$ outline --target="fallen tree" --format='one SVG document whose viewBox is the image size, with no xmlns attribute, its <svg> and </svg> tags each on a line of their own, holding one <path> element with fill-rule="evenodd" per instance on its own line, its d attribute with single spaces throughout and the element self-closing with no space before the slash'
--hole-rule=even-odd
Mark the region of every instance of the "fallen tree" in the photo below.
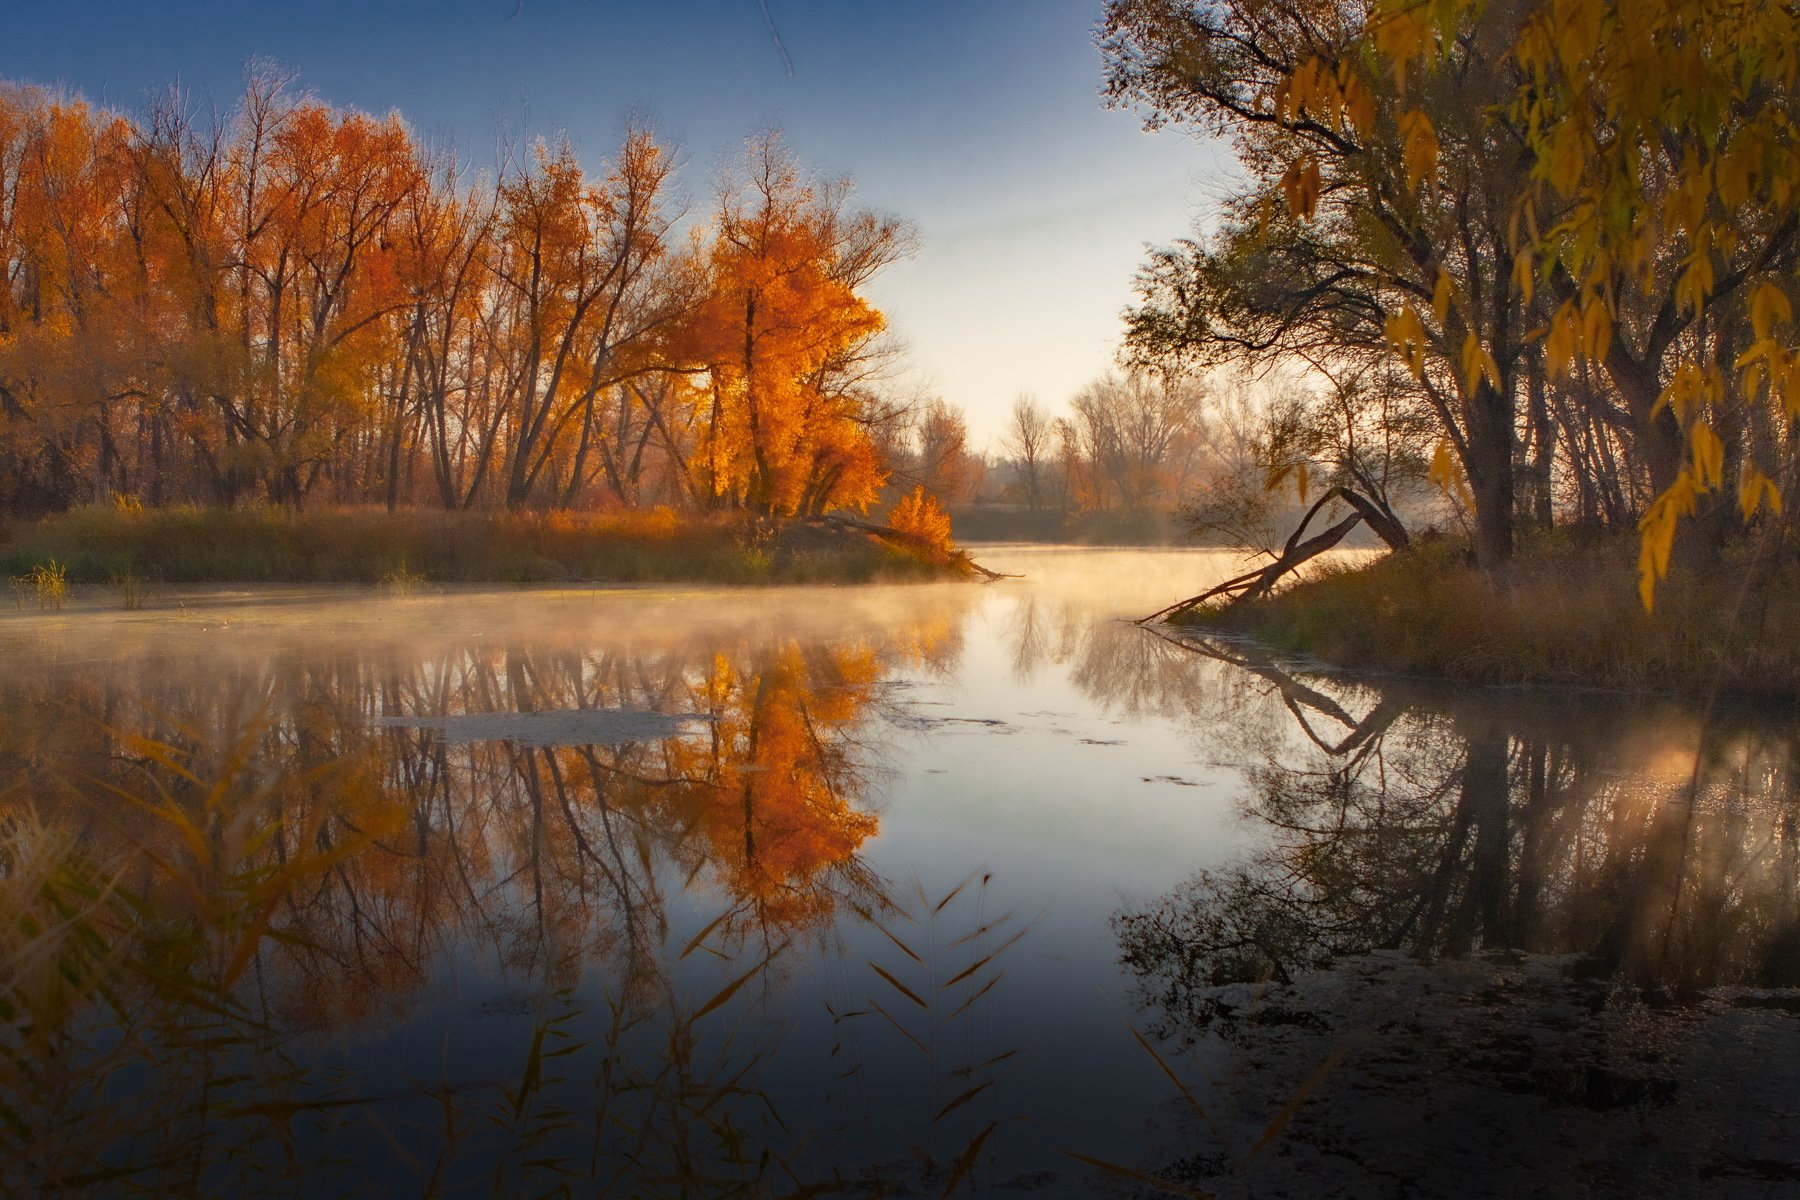
<svg viewBox="0 0 1800 1200">
<path fill-rule="evenodd" d="M 832 514 L 797 523 L 801 527 L 821 530 L 854 532 L 898 547 L 929 561 L 978 576 L 989 582 L 1022 576 L 991 571 L 975 562 L 966 551 L 956 547 L 941 545 L 926 537 L 892 526 L 863 521 Z"/>
<path fill-rule="evenodd" d="M 1327 490 L 1307 511 L 1271 563 L 1226 581 L 1137 620 L 1139 625 L 1180 615 L 1223 598 L 1226 605 L 1267 595 L 1277 584 L 1306 563 L 1340 544 L 1358 525 L 1365 525 L 1393 551 L 1403 552 L 1411 547 L 1410 536 L 1390 508 L 1339 484 Z M 1315 535 L 1306 536 L 1315 519 L 1337 500 L 1351 507 L 1349 514 Z"/>
</svg>

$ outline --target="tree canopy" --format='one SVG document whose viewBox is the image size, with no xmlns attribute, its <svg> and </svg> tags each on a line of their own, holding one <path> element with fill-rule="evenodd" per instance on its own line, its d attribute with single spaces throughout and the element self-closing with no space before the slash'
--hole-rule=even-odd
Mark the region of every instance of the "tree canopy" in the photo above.
<svg viewBox="0 0 1800 1200">
<path fill-rule="evenodd" d="M 1321 362 L 1389 352 L 1405 363 L 1437 424 L 1438 461 L 1466 479 L 1478 562 L 1497 570 L 1511 554 L 1517 526 L 1561 520 L 1641 528 L 1640 580 L 1646 604 L 1680 546 L 1702 561 L 1748 521 L 1776 519 L 1795 470 L 1790 445 L 1794 247 L 1793 85 L 1800 21 L 1785 7 L 1611 0 L 1447 0 L 1277 4 L 1262 0 L 1113 0 L 1099 32 L 1111 102 L 1139 106 L 1152 124 L 1181 123 L 1231 139 L 1245 179 L 1215 232 L 1158 254 L 1147 269 L 1129 337 L 1139 359 L 1169 365 L 1302 354 Z"/>
<path fill-rule="evenodd" d="M 117 114 L 39 87 L 0 84 L 0 508 L 39 512 L 119 497 L 142 503 L 432 503 L 446 508 L 664 504 L 739 509 L 775 518 L 870 507 L 887 482 L 886 427 L 907 414 L 883 395 L 883 316 L 863 294 L 870 278 L 911 250 L 911 229 L 897 218 L 852 207 L 850 181 L 812 176 L 772 132 L 753 136 L 683 237 L 674 148 L 640 126 L 627 129 L 613 154 L 586 166 L 568 142 L 542 139 L 508 145 L 485 171 L 421 142 L 402 118 L 343 110 L 299 90 L 289 72 L 254 64 L 240 102 L 219 120 L 200 120 L 174 91 L 140 115 Z"/>
</svg>

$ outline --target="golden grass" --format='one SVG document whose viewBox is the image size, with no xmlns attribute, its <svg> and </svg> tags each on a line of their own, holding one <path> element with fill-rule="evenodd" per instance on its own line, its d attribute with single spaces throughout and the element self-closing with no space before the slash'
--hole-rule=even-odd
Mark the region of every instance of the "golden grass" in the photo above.
<svg viewBox="0 0 1800 1200">
<path fill-rule="evenodd" d="M 34 596 L 39 609 L 61 609 L 68 598 L 68 578 L 64 564 L 52 557 L 46 562 L 37 564 L 11 580 L 17 606 L 23 609 L 25 596 Z"/>
<path fill-rule="evenodd" d="M 34 573 L 55 569 L 66 584 L 130 580 L 166 583 L 353 582 L 380 584 L 402 594 L 430 583 L 603 581 L 612 582 L 851 582 L 942 575 L 945 568 L 864 539 L 840 539 L 831 547 L 794 551 L 753 543 L 730 515 L 682 515 L 665 508 L 611 512 L 445 512 L 421 510 L 232 508 L 141 508 L 109 505 L 86 507 L 12 530 L 0 550 L 0 569 L 25 582 L 14 585 L 21 605 L 30 594 L 45 602 Z"/>
<path fill-rule="evenodd" d="M 1234 629 L 1278 648 L 1306 653 L 1338 665 L 1510 685 L 1556 685 L 1770 697 L 1800 696 L 1800 642 L 1791 632 L 1800 625 L 1800 564 L 1763 572 L 1754 587 L 1746 583 L 1749 565 L 1736 550 L 1711 578 L 1678 571 L 1659 588 L 1655 613 L 1645 613 L 1637 596 L 1634 570 L 1635 542 L 1544 538 L 1526 547 L 1502 579 L 1491 579 L 1468 566 L 1455 546 L 1438 545 L 1353 566 L 1331 568 L 1268 599 L 1192 616 L 1193 623 Z"/>
</svg>

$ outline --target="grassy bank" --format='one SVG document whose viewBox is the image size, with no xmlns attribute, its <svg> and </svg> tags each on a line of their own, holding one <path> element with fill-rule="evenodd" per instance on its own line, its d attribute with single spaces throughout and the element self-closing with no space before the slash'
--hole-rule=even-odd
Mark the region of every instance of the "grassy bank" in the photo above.
<svg viewBox="0 0 1800 1200">
<path fill-rule="evenodd" d="M 391 582 L 409 587 L 433 583 L 586 581 L 609 582 L 856 582 L 943 577 L 951 570 L 865 536 L 804 530 L 766 546 L 748 544 L 735 520 L 684 516 L 665 510 L 598 514 L 349 510 L 292 511 L 272 508 L 127 510 L 94 506 L 8 529 L 0 542 L 0 573 L 20 581 L 49 566 L 60 568 L 69 583 Z"/>
<path fill-rule="evenodd" d="M 1357 565 L 1333 567 L 1268 599 L 1191 615 L 1189 622 L 1247 634 L 1270 646 L 1312 655 L 1339 666 L 1448 677 L 1489 684 L 1579 686 L 1766 697 L 1800 697 L 1800 568 L 1787 567 L 1746 588 L 1746 564 L 1733 562 L 1706 578 L 1679 571 L 1658 589 L 1655 613 L 1643 611 L 1635 584 L 1636 540 L 1593 542 L 1549 538 L 1526 547 L 1503 579 L 1491 580 L 1467 565 L 1458 547 L 1434 546 Z"/>
<path fill-rule="evenodd" d="M 1049 509 L 1032 510 L 1019 506 L 995 505 L 968 505 L 950 510 L 958 536 L 973 540 L 1059 544 L 1140 546 L 1191 544 L 1185 528 L 1172 513 L 1159 510 L 1110 510 L 1075 513 Z"/>
</svg>

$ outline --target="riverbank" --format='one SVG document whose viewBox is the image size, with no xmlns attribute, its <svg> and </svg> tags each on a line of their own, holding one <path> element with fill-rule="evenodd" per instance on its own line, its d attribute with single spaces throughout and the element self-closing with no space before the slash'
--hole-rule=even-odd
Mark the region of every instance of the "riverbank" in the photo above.
<svg viewBox="0 0 1800 1200">
<path fill-rule="evenodd" d="M 1800 694 L 1800 570 L 1788 568 L 1746 585 L 1747 564 L 1733 561 L 1708 579 L 1679 571 L 1658 587 L 1655 612 L 1646 614 L 1636 592 L 1635 541 L 1583 542 L 1558 537 L 1527 546 L 1499 582 L 1476 572 L 1453 545 L 1428 546 L 1407 554 L 1326 567 L 1306 580 L 1265 599 L 1187 615 L 1182 623 L 1242 633 L 1273 648 L 1310 655 L 1340 667 L 1442 677 L 1483 684 L 1569 686 L 1790 700 Z"/>
<path fill-rule="evenodd" d="M 765 544 L 746 540 L 741 523 L 726 517 L 690 517 L 665 509 L 611 513 L 452 512 L 343 509 L 298 512 L 273 508 L 203 508 L 132 509 L 89 507 L 11 528 L 0 539 L 0 571 L 21 593 L 37 593 L 45 580 L 130 587 L 151 583 L 372 583 L 402 590 L 440 583 L 624 582 L 767 583 L 850 583 L 950 578 L 968 573 L 963 560 L 932 557 L 858 530 L 834 525 L 794 524 Z"/>
</svg>

